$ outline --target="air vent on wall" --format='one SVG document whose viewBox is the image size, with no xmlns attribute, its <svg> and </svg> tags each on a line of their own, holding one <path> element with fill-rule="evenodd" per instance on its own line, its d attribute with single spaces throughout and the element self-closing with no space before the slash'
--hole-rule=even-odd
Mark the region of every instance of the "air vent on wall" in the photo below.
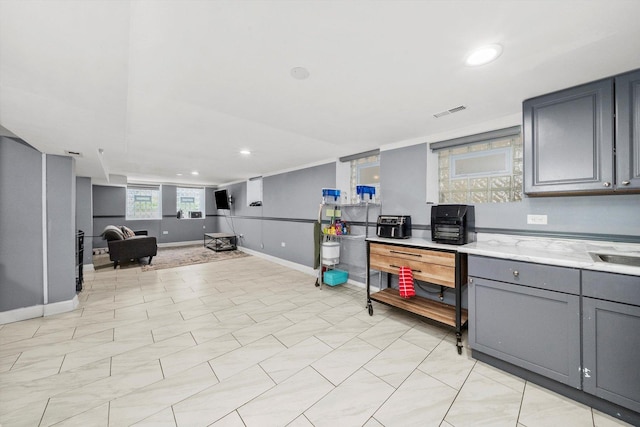
<svg viewBox="0 0 640 427">
<path fill-rule="evenodd" d="M 440 112 L 433 115 L 435 118 L 439 118 L 444 116 L 458 112 L 466 109 L 467 107 L 463 105 L 461 105 L 456 107 Z"/>
<path fill-rule="evenodd" d="M 81 152 L 72 151 L 68 150 L 65 150 L 65 154 L 74 157 L 83 157 Z"/>
</svg>

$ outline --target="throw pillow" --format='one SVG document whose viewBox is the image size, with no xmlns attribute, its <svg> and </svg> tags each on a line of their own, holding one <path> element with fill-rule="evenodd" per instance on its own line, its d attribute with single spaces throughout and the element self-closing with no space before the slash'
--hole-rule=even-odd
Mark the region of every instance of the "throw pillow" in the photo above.
<svg viewBox="0 0 640 427">
<path fill-rule="evenodd" d="M 129 228 L 125 226 L 120 226 L 121 230 L 125 238 L 125 239 L 136 236 L 135 235 L 135 233 Z"/>
<path fill-rule="evenodd" d="M 107 225 L 101 234 L 102 238 L 108 241 L 117 240 L 124 240 L 124 236 L 121 230 L 117 227 L 112 225 Z"/>
</svg>

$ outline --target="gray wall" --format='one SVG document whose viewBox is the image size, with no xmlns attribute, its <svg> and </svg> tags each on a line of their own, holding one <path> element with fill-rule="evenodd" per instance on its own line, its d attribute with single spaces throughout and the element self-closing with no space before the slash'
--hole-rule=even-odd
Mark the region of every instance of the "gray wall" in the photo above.
<svg viewBox="0 0 640 427">
<path fill-rule="evenodd" d="M 591 238 L 597 238 L 640 241 L 640 195 L 621 195 L 554 197 L 527 197 L 521 202 L 497 204 L 481 204 L 476 206 L 476 223 L 478 227 L 491 229 L 513 231 L 524 231 L 530 233 L 542 233 L 566 235 L 576 235 Z M 526 224 L 527 214 L 546 214 L 548 218 L 548 226 Z"/>
<path fill-rule="evenodd" d="M 106 248 L 108 243 L 99 236 L 107 225 L 126 226 L 135 231 L 140 230 L 146 230 L 150 236 L 154 236 L 158 239 L 158 243 L 168 243 L 203 240 L 203 233 L 208 232 L 214 232 L 216 218 L 209 212 L 215 212 L 213 198 L 213 190 L 208 187 L 205 191 L 205 218 L 197 219 L 176 219 L 176 185 L 162 185 L 162 219 L 156 220 L 126 220 L 126 188 L 113 186 L 93 185 L 93 248 Z"/>
<path fill-rule="evenodd" d="M 42 304 L 43 298 L 42 202 L 42 154 L 29 146 L 9 138 L 0 137 L 0 312 Z"/>
<path fill-rule="evenodd" d="M 93 233 L 92 192 L 91 178 L 85 177 L 76 177 L 76 229 L 84 231 L 85 235 L 84 246 L 83 261 L 84 265 L 92 264 L 92 246 L 93 242 L 91 237 Z"/>
<path fill-rule="evenodd" d="M 46 155 L 46 162 L 47 237 L 48 253 L 48 302 L 52 303 L 71 300 L 75 295 L 76 290 L 75 275 L 75 251 L 76 219 L 75 215 L 76 199 L 75 160 L 68 156 Z"/>
<path fill-rule="evenodd" d="M 425 201 L 426 189 L 427 157 L 427 147 L 425 143 L 398 149 L 380 152 L 380 188 L 382 204 L 382 213 L 390 215 L 411 215 L 412 224 L 416 227 L 411 234 L 417 237 L 429 237 L 431 233 L 426 231 L 427 226 L 430 222 L 430 208 Z"/>
<path fill-rule="evenodd" d="M 334 162 L 322 165 L 274 175 L 263 178 L 263 206 L 257 207 L 246 206 L 246 182 L 225 187 L 234 198 L 231 214 L 227 211 L 216 211 L 221 216 L 217 217 L 217 229 L 222 232 L 233 232 L 237 235 L 242 235 L 239 244 L 247 248 L 309 267 L 313 265 L 313 222 L 316 221 L 323 188 L 333 188 L 336 184 L 336 166 Z"/>
<path fill-rule="evenodd" d="M 43 275 L 44 260 L 43 251 L 42 154 L 19 139 L 0 137 L 0 312 L 44 304 Z M 76 185 L 74 159 L 64 156 L 46 155 L 46 205 L 44 211 L 46 222 L 48 303 L 53 303 L 72 300 L 75 295 L 75 233 Z"/>
</svg>

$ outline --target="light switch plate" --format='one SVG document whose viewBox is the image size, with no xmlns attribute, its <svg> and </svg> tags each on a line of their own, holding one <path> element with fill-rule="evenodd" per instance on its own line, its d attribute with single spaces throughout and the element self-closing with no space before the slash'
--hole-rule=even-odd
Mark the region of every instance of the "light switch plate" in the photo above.
<svg viewBox="0 0 640 427">
<path fill-rule="evenodd" d="M 527 224 L 543 225 L 547 225 L 547 215 L 540 215 L 528 214 L 527 217 Z"/>
</svg>

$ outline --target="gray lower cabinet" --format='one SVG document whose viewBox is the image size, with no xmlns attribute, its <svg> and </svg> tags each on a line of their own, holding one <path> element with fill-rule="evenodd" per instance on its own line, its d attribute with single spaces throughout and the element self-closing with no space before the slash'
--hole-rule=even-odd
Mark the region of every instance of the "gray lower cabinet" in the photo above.
<svg viewBox="0 0 640 427">
<path fill-rule="evenodd" d="M 469 256 L 468 262 L 469 274 L 469 342 L 472 349 L 489 355 L 576 388 L 581 388 L 580 355 L 580 323 L 579 270 L 473 256 Z"/>
<path fill-rule="evenodd" d="M 586 271 L 583 274 L 583 298 L 582 302 L 583 316 L 583 365 L 584 369 L 583 388 L 586 392 L 640 413 L 640 277 L 598 272 Z"/>
<path fill-rule="evenodd" d="M 469 343 L 473 351 L 482 353 L 580 390 L 576 392 L 586 395 L 592 395 L 640 414 L 640 276 L 634 276 L 529 263 L 472 255 L 468 255 L 468 283 Z"/>
</svg>

